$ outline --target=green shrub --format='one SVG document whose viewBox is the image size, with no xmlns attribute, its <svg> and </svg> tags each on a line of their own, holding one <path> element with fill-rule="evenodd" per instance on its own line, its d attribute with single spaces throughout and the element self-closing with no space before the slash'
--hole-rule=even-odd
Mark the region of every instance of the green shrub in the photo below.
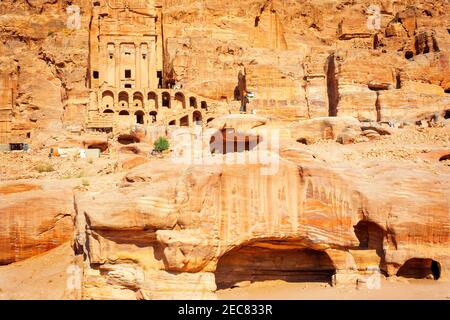
<svg viewBox="0 0 450 320">
<path fill-rule="evenodd" d="M 35 170 L 40 173 L 51 172 L 55 171 L 54 167 L 51 164 L 47 163 L 40 163 L 35 166 Z"/>
<path fill-rule="evenodd" d="M 161 137 L 157 139 L 154 144 L 154 151 L 158 152 L 162 152 L 168 150 L 170 147 L 169 141 L 165 138 L 163 137 Z"/>
</svg>

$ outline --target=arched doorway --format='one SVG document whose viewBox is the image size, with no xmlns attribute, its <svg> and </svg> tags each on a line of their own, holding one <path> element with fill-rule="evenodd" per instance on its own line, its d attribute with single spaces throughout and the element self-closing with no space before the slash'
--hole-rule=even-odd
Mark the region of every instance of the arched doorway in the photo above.
<svg viewBox="0 0 450 320">
<path fill-rule="evenodd" d="M 203 121 L 202 120 L 202 115 L 200 111 L 194 111 L 193 116 L 193 120 L 194 124 L 199 125 L 197 126 L 202 126 Z"/>
<path fill-rule="evenodd" d="M 176 126 L 176 120 L 173 120 L 169 122 L 169 126 Z"/>
<path fill-rule="evenodd" d="M 106 111 L 105 109 L 103 113 L 106 114 L 114 114 L 114 111 L 110 109 L 106 109 Z"/>
<path fill-rule="evenodd" d="M 114 108 L 114 93 L 108 90 L 102 93 L 102 107 L 105 109 L 109 109 Z"/>
<path fill-rule="evenodd" d="M 438 280 L 441 275 L 441 266 L 437 261 L 430 259 L 417 258 L 413 258 L 406 261 L 397 272 L 397 276 L 400 276 L 408 278 L 425 279 L 425 278 L 430 279 Z"/>
<path fill-rule="evenodd" d="M 156 93 L 154 92 L 150 92 L 149 94 L 148 92 L 148 96 L 149 108 L 152 109 L 158 109 L 158 97 Z"/>
<path fill-rule="evenodd" d="M 141 92 L 135 92 L 133 95 L 133 107 L 139 109 L 143 109 L 144 101 L 144 100 L 143 96 Z"/>
<path fill-rule="evenodd" d="M 144 112 L 140 110 L 136 112 L 135 113 L 136 124 L 144 124 Z"/>
<path fill-rule="evenodd" d="M 167 108 L 171 108 L 171 100 L 170 93 L 166 92 L 163 92 L 162 95 L 162 106 Z"/>
<path fill-rule="evenodd" d="M 317 282 L 332 283 L 332 277 L 336 272 L 333 262 L 326 252 L 291 246 L 283 246 L 282 243 L 272 242 L 274 243 L 256 243 L 250 244 L 234 249 L 223 256 L 219 259 L 215 273 L 216 285 L 219 290 L 223 289 L 232 288 L 241 282 L 248 281 L 252 283 L 274 280 L 281 280 L 287 282 Z"/>
<path fill-rule="evenodd" d="M 180 120 L 180 126 L 183 127 L 188 127 L 189 125 L 189 116 L 187 115 L 183 117 Z"/>
<path fill-rule="evenodd" d="M 197 99 L 194 97 L 190 97 L 189 102 L 189 106 L 192 108 L 197 108 Z"/>
<path fill-rule="evenodd" d="M 149 115 L 150 115 L 151 123 L 156 123 L 157 121 L 157 112 L 155 111 L 151 111 Z"/>
<path fill-rule="evenodd" d="M 207 103 L 204 101 L 202 101 L 201 104 L 201 108 L 205 110 L 209 109 L 208 108 Z"/>
<path fill-rule="evenodd" d="M 119 116 L 129 116 L 129 112 L 125 110 L 123 110 L 119 112 Z"/>
<path fill-rule="evenodd" d="M 181 108 L 185 109 L 186 107 L 186 103 L 184 94 L 180 92 L 177 92 L 175 95 L 176 106 L 177 108 Z"/>
<path fill-rule="evenodd" d="M 129 97 L 127 92 L 120 92 L 119 95 L 119 104 L 121 108 L 128 108 L 129 104 Z"/>
</svg>

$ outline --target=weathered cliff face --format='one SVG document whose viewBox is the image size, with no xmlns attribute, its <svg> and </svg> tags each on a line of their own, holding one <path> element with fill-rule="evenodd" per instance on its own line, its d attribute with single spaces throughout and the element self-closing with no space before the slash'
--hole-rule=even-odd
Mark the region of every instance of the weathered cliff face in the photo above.
<svg viewBox="0 0 450 320">
<path fill-rule="evenodd" d="M 365 1 L 342 2 L 338 1 L 263 1 L 235 2 L 209 1 L 169 1 L 164 9 L 164 20 L 167 25 L 167 60 L 178 80 L 195 90 L 212 98 L 233 98 L 233 89 L 238 85 L 238 71 L 247 70 L 247 88 L 255 93 L 256 99 L 252 101 L 250 108 L 261 114 L 290 119 L 331 115 L 349 115 L 372 120 L 414 119 L 424 114 L 445 110 L 450 102 L 444 91 L 448 90 L 449 64 L 449 39 L 447 27 L 443 21 L 448 20 L 448 4 L 444 1 L 417 1 L 413 4 L 406 1 L 380 1 L 376 3 Z"/>
<path fill-rule="evenodd" d="M 39 184 L 21 183 L 12 184 L 0 184 L 0 265 L 8 264 L 26 259 L 46 252 L 60 245 L 73 239 L 74 221 L 75 213 L 73 201 L 73 194 L 71 189 L 66 189 L 56 186 L 50 187 Z"/>
<path fill-rule="evenodd" d="M 250 0 L 235 2 L 211 0 L 167 1 L 158 2 L 163 8 L 163 17 L 165 60 L 165 73 L 191 91 L 210 98 L 231 101 L 235 99 L 239 72 L 246 72 L 247 89 L 256 95 L 248 108 L 260 114 L 287 120 L 340 114 L 373 120 L 412 119 L 448 108 L 450 83 L 449 74 L 449 34 L 445 23 L 448 19 L 449 5 L 446 1 L 378 1 L 375 5 L 369 1 L 306 1 Z M 92 4 L 88 1 L 2 1 L 0 24 L 0 68 L 1 78 L 14 82 L 12 122 L 13 131 L 32 131 L 32 136 L 40 137 L 61 128 L 83 123 L 88 94 L 87 81 L 89 47 L 88 38 Z M 80 28 L 70 28 L 71 13 L 66 11 L 69 5 L 80 6 Z M 11 99 L 6 99 L 1 105 L 11 105 Z"/>
<path fill-rule="evenodd" d="M 363 128 L 358 120 L 419 120 L 450 109 L 450 39 L 448 27 L 450 4 L 446 1 L 375 1 L 379 8 L 370 6 L 373 1 L 199 0 L 174 0 L 156 1 L 163 6 L 165 73 L 191 91 L 208 98 L 230 101 L 240 97 L 244 73 L 246 89 L 256 94 L 247 107 L 258 115 L 218 118 L 210 123 L 210 129 L 221 131 L 231 128 L 258 136 L 268 128 L 277 129 L 283 141 L 277 174 L 265 176 L 260 165 L 184 165 L 150 157 L 149 135 L 124 129 L 113 142 L 106 137 L 73 137 L 68 133 L 74 125 L 82 125 L 89 94 L 87 79 L 91 1 L 9 0 L 0 3 L 0 138 L 5 129 L 20 135 L 31 131 L 32 150 L 50 140 L 48 144 L 105 148 L 103 168 L 94 164 L 88 173 L 106 178 L 91 179 L 92 190 L 55 181 L 50 184 L 10 181 L 0 183 L 0 264 L 9 264 L 36 256 L 69 242 L 78 258 L 83 258 L 82 296 L 87 299 L 215 298 L 215 290 L 243 282 L 276 279 L 354 284 L 378 266 L 385 275 L 449 279 L 449 167 L 437 163 L 449 160 L 448 126 L 435 136 L 423 135 L 424 143 L 405 149 L 417 136 L 400 136 L 401 142 L 393 146 L 406 154 L 405 159 L 394 154 L 370 158 L 377 150 L 362 149 L 360 158 L 334 162 L 304 151 L 296 142 L 309 145 L 325 139 L 344 142 L 382 140 L 381 135 L 390 135 L 390 129 Z M 81 24 L 79 29 L 69 29 L 67 8 L 71 4 L 81 7 Z M 0 168 L 3 178 L 13 171 L 33 170 L 31 164 L 20 168 L 14 163 Z M 330 146 L 325 157 L 334 158 L 337 146 Z M 420 157 L 434 165 L 425 168 L 416 163 Z M 156 128 L 153 135 L 164 135 L 172 129 Z M 51 179 L 63 178 L 61 173 L 54 173 Z M 429 143 L 437 150 L 425 151 Z M 11 127 L 2 125 L 11 118 Z"/>
<path fill-rule="evenodd" d="M 396 275 L 401 266 L 411 259 L 435 261 L 440 265 L 439 278 L 447 278 L 450 255 L 448 247 L 448 174 L 432 176 L 420 170 L 393 163 L 384 163 L 359 169 L 344 167 L 328 168 L 311 156 L 292 149 L 285 149 L 282 154 L 279 172 L 273 176 L 262 176 L 260 165 L 188 166 L 179 168 L 179 175 L 170 175 L 170 164 L 165 160 L 142 166 L 128 173 L 123 184 L 119 189 L 99 194 L 85 196 L 77 200 L 79 243 L 88 257 L 83 291 L 86 298 L 179 298 L 189 296 L 193 298 L 212 298 L 216 288 L 229 287 L 239 282 L 278 279 L 293 281 L 321 281 L 338 283 L 353 283 L 367 272 L 368 268 L 379 267 L 388 275 Z M 413 275 L 419 277 L 417 273 L 433 274 L 431 267 L 426 265 L 415 269 L 405 266 Z"/>
</svg>

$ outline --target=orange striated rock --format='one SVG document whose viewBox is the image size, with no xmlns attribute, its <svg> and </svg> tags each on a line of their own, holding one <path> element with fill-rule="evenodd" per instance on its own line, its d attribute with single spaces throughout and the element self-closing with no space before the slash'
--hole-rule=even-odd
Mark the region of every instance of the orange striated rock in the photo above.
<svg viewBox="0 0 450 320">
<path fill-rule="evenodd" d="M 438 176 L 432 176 L 404 163 L 386 162 L 360 168 L 341 165 L 330 167 L 306 154 L 292 149 L 282 150 L 278 173 L 272 176 L 262 176 L 260 165 L 224 165 L 184 167 L 177 175 L 153 174 L 155 164 L 144 165 L 130 172 L 127 178 L 128 184 L 114 191 L 77 201 L 78 214 L 87 218 L 78 230 L 88 241 L 81 243 L 89 257 L 90 265 L 86 282 L 85 298 L 98 298 L 99 294 L 116 290 L 110 297 L 130 299 L 130 295 L 117 296 L 117 288 L 140 292 L 139 296 L 150 298 L 172 298 L 188 292 L 193 298 L 212 297 L 216 288 L 223 288 L 246 280 L 287 279 L 331 282 L 337 284 L 354 283 L 377 267 L 390 276 L 396 275 L 401 266 L 418 278 L 424 273 L 447 280 L 450 255 L 448 247 L 448 172 Z M 418 266 L 408 270 L 408 260 L 419 259 Z M 438 271 L 420 262 L 427 260 L 439 267 Z M 169 168 L 167 160 L 162 160 L 155 166 Z M 171 284 L 175 276 L 182 280 L 176 288 Z M 103 209 L 114 200 L 114 205 Z M 284 269 L 292 271 L 285 274 Z"/>
<path fill-rule="evenodd" d="M 11 184 L 13 185 L 2 185 L 0 196 L 0 218 L 1 222 L 0 233 L 0 264 L 7 264 L 23 260 L 45 252 L 71 240 L 73 236 L 73 220 L 74 216 L 73 197 L 71 190 L 65 189 L 50 189 L 40 190 L 33 185 L 23 185 Z"/>
</svg>

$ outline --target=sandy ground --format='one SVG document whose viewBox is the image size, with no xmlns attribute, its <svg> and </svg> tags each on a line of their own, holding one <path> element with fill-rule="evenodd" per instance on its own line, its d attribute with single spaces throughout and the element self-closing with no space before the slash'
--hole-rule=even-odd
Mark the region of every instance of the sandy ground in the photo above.
<svg viewBox="0 0 450 320">
<path fill-rule="evenodd" d="M 0 267 L 0 300 L 21 300 L 26 299 L 49 300 L 76 299 L 78 293 L 69 288 L 71 283 L 75 283 L 77 274 L 75 268 L 73 251 L 68 242 L 46 253 L 23 261 Z"/>
<path fill-rule="evenodd" d="M 371 290 L 366 288 L 358 289 L 351 287 L 332 287 L 326 284 L 316 283 L 289 283 L 282 281 L 270 281 L 257 283 L 253 283 L 246 287 L 242 288 L 236 288 L 217 291 L 218 298 L 222 300 L 330 300 L 450 300 L 450 282 L 445 282 L 430 280 L 421 280 L 411 279 L 392 282 L 383 278 L 380 290 Z"/>
</svg>

